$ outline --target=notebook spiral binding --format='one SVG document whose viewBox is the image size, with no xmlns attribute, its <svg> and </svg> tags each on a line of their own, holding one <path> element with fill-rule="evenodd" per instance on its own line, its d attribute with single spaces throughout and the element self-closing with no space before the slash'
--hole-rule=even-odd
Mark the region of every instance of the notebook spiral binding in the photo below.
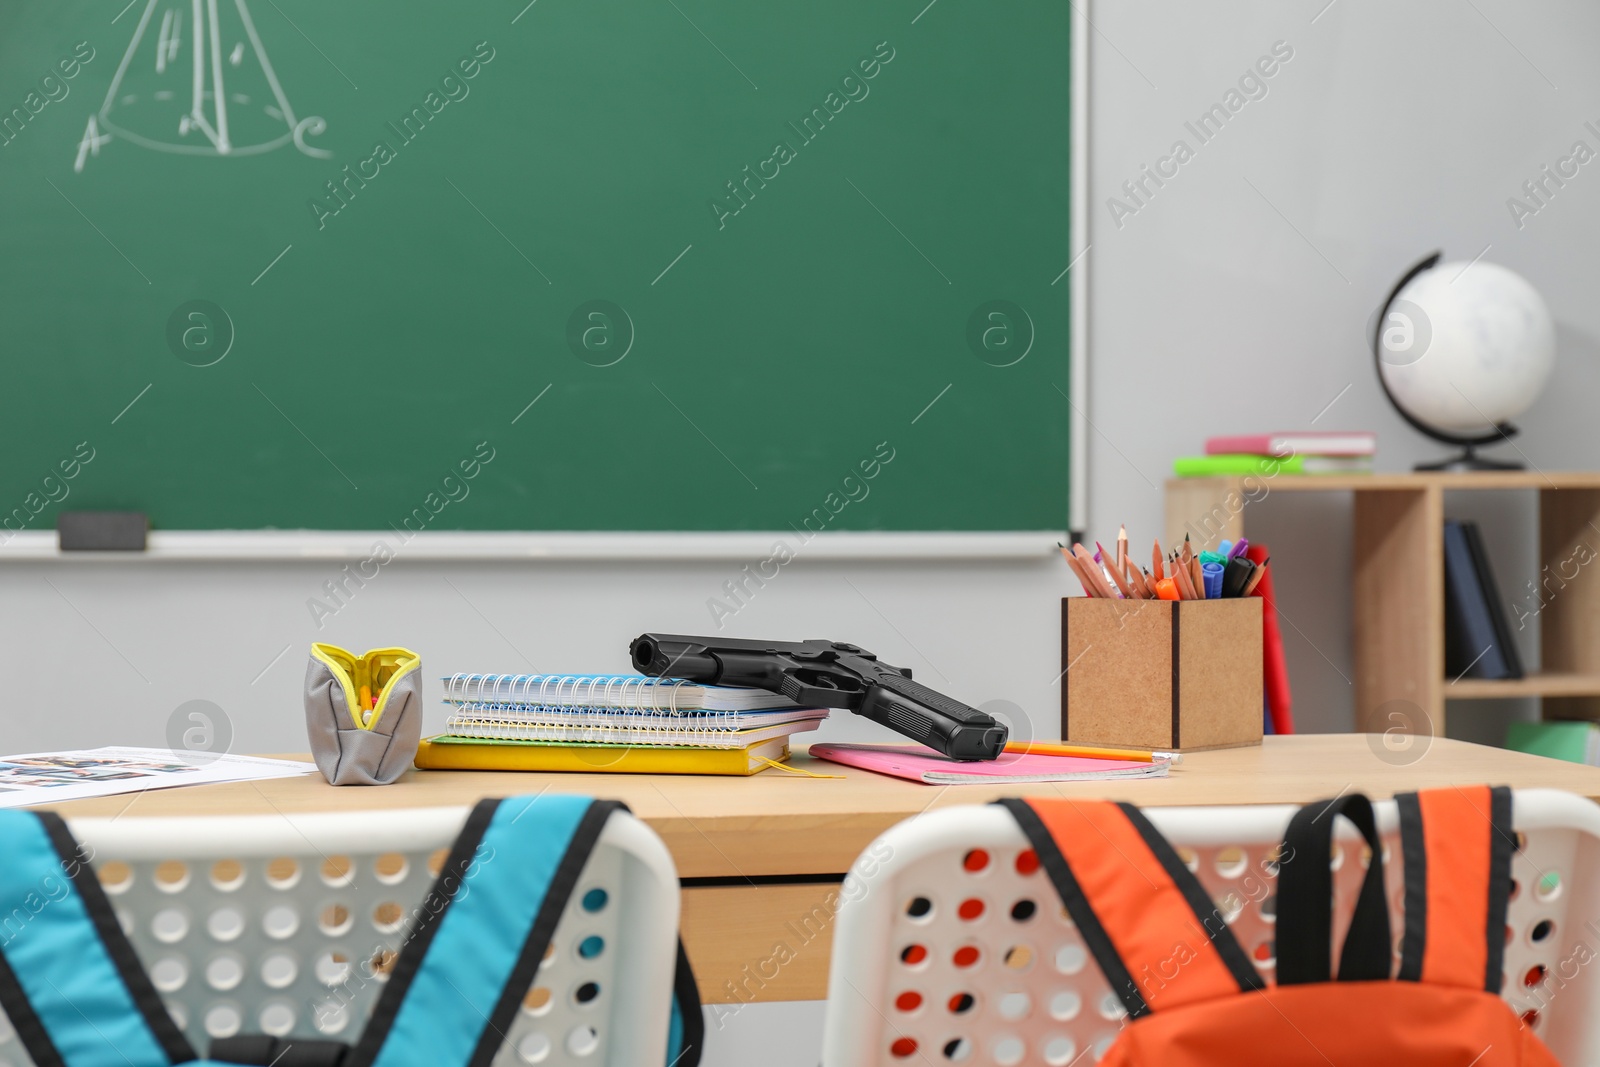
<svg viewBox="0 0 1600 1067">
<path fill-rule="evenodd" d="M 506 719 L 485 718 L 473 713 L 461 713 L 450 718 L 447 728 L 451 734 L 482 739 L 520 741 L 544 741 L 571 744 L 601 744 L 721 747 L 743 747 L 739 727 L 730 725 L 682 725 L 657 721 L 647 725 L 611 717 L 591 722 L 518 721 Z"/>
<path fill-rule="evenodd" d="M 533 706 L 556 711 L 590 709 L 600 706 L 617 711 L 651 711 L 680 712 L 678 701 L 679 691 L 690 683 L 680 679 L 656 678 L 633 675 L 504 675 L 456 673 L 445 684 L 444 701 L 455 706 L 471 705 L 484 706 L 498 705 Z"/>
</svg>

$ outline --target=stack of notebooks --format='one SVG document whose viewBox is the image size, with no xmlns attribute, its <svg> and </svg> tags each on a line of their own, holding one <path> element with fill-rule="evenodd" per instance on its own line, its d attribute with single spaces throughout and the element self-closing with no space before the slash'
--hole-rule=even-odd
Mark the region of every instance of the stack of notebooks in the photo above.
<svg viewBox="0 0 1600 1067">
<path fill-rule="evenodd" d="M 1446 520 L 1443 526 L 1445 578 L 1445 667 L 1450 678 L 1517 679 L 1524 675 L 1520 657 L 1477 524 L 1469 521 Z"/>
<path fill-rule="evenodd" d="M 421 741 L 415 765 L 429 769 L 461 769 L 749 775 L 788 758 L 790 735 L 815 729 L 828 714 L 825 709 L 806 708 L 764 690 L 706 686 L 679 680 L 630 675 L 579 676 L 458 674 L 444 679 L 444 699 L 451 709 L 446 733 Z"/>
<path fill-rule="evenodd" d="M 1181 457 L 1174 461 L 1174 473 L 1179 477 L 1203 477 L 1290 474 L 1346 474 L 1371 472 L 1377 437 L 1371 432 L 1278 432 L 1268 434 L 1214 437 L 1207 439 L 1204 456 Z"/>
</svg>

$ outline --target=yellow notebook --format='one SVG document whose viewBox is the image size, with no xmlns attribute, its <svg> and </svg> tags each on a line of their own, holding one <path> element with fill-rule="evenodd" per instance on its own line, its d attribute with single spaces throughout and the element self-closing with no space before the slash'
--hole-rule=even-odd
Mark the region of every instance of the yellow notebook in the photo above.
<svg viewBox="0 0 1600 1067">
<path fill-rule="evenodd" d="M 789 757 L 788 737 L 772 738 L 741 749 L 715 749 L 660 746 L 582 745 L 495 741 L 440 735 L 420 741 L 415 766 L 426 769 L 659 774 L 752 775 L 770 766 L 767 761 L 780 762 Z"/>
</svg>

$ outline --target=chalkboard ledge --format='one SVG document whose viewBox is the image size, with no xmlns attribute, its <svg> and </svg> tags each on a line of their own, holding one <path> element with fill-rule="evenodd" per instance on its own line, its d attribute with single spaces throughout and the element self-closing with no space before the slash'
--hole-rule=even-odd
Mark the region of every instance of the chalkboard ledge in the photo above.
<svg viewBox="0 0 1600 1067">
<path fill-rule="evenodd" d="M 973 532 L 823 532 L 806 541 L 794 532 L 586 532 L 426 531 L 405 536 L 394 531 L 231 530 L 209 531 L 151 530 L 145 552 L 61 552 L 55 531 L 23 531 L 0 543 L 0 562 L 235 561 L 364 560 L 372 557 L 381 541 L 397 559 L 485 562 L 711 560 L 760 561 L 772 556 L 781 540 L 796 559 L 865 560 L 1040 560 L 1049 558 L 1065 535 L 1062 531 Z"/>
</svg>

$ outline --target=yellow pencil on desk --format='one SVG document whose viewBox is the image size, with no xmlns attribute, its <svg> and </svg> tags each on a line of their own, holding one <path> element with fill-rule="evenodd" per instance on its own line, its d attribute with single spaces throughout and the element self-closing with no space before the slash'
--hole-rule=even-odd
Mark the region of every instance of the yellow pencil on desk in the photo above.
<svg viewBox="0 0 1600 1067">
<path fill-rule="evenodd" d="M 1028 754 L 1146 762 L 1154 762 L 1166 759 L 1175 765 L 1182 762 L 1182 753 L 1077 745 L 1052 742 L 1013 741 L 1006 744 L 1004 751 L 1013 754 Z"/>
</svg>

